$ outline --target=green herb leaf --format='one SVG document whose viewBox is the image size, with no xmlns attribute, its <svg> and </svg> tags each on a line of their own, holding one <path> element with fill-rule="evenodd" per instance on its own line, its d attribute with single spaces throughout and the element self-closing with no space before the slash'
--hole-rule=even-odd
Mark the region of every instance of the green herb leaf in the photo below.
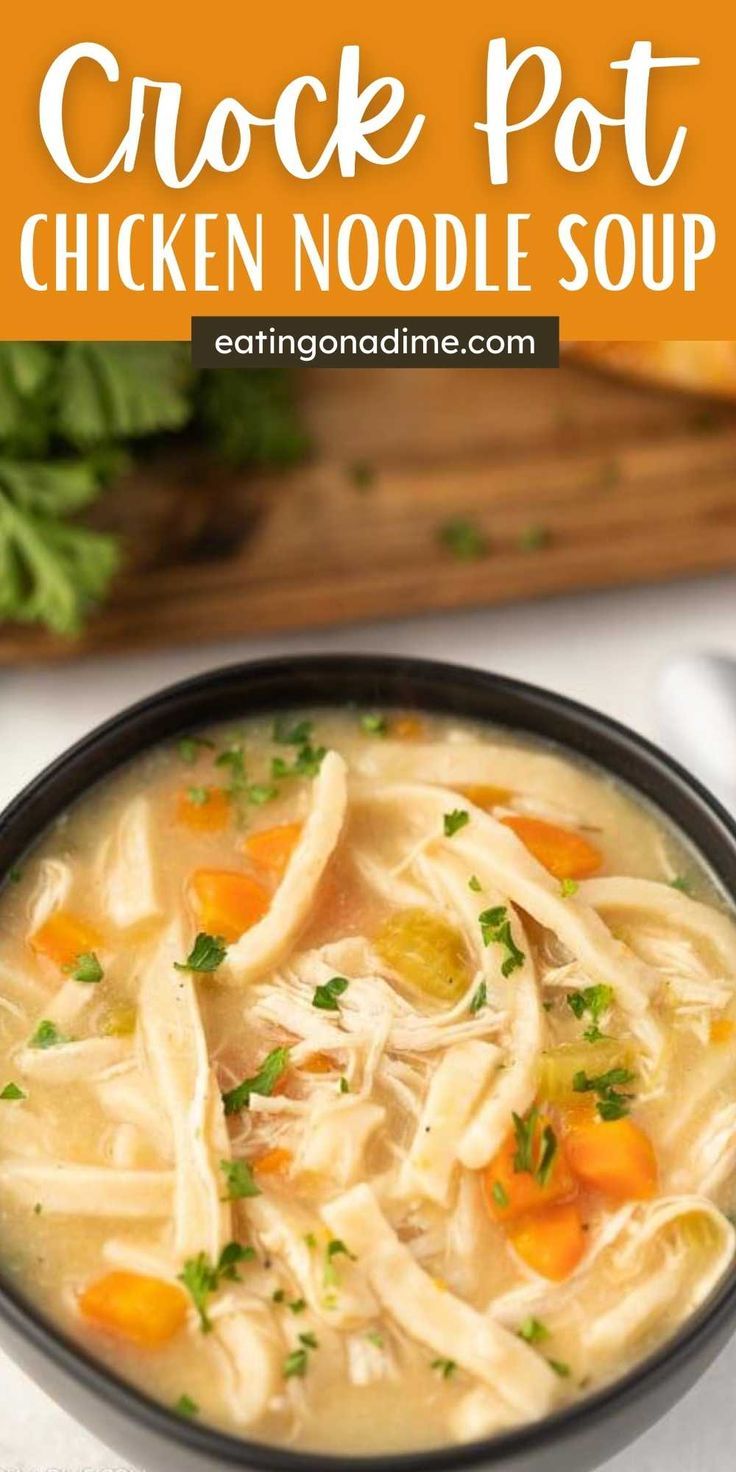
<svg viewBox="0 0 736 1472">
<path fill-rule="evenodd" d="M 547 1360 L 551 1369 L 561 1378 L 568 1378 L 571 1373 L 570 1367 L 564 1362 L 551 1358 Z"/>
<path fill-rule="evenodd" d="M 195 806 L 204 806 L 210 801 L 210 789 L 203 786 L 190 786 L 187 790 L 187 797 L 190 803 Z"/>
<path fill-rule="evenodd" d="M 8 1100 L 15 1101 L 27 1098 L 27 1094 L 17 1085 L 11 1081 L 4 1086 L 0 1093 L 0 1100 Z"/>
<path fill-rule="evenodd" d="M 339 1003 L 338 998 L 344 994 L 349 985 L 349 981 L 343 977 L 335 976 L 325 983 L 316 987 L 311 1004 L 316 1008 L 331 1011 L 339 1011 Z"/>
<path fill-rule="evenodd" d="M 506 978 L 523 965 L 525 960 L 524 954 L 519 948 L 514 940 L 506 905 L 489 908 L 478 916 L 484 945 L 488 946 L 492 943 L 501 945 L 507 953 L 501 965 L 502 975 Z"/>
<path fill-rule="evenodd" d="M 360 716 L 360 723 L 362 730 L 368 734 L 381 736 L 385 736 L 388 729 L 387 717 L 378 713 L 370 712 L 366 712 Z"/>
<path fill-rule="evenodd" d="M 285 1379 L 296 1377 L 303 1378 L 306 1374 L 308 1363 L 308 1352 L 306 1348 L 300 1346 L 289 1353 L 286 1357 L 283 1364 L 283 1375 Z"/>
<path fill-rule="evenodd" d="M 692 882 L 685 876 L 679 875 L 669 881 L 670 887 L 687 895 L 691 894 L 693 886 Z"/>
<path fill-rule="evenodd" d="M 288 717 L 279 716 L 274 720 L 272 732 L 273 740 L 278 744 L 302 746 L 310 742 L 313 730 L 313 721 L 309 719 L 303 719 L 295 723 Z"/>
<path fill-rule="evenodd" d="M 236 1200 L 256 1197 L 262 1194 L 254 1179 L 251 1166 L 245 1160 L 222 1160 L 219 1165 L 225 1177 L 227 1189 L 227 1199 Z"/>
<path fill-rule="evenodd" d="M 540 1186 L 545 1187 L 548 1183 L 558 1148 L 557 1138 L 554 1131 L 550 1125 L 546 1125 L 542 1131 L 541 1151 L 539 1161 L 535 1171 L 535 1178 Z"/>
<path fill-rule="evenodd" d="M 591 1025 L 585 1030 L 583 1035 L 586 1041 L 593 1042 L 600 1041 L 604 1036 L 599 1026 L 600 1019 L 613 1004 L 614 992 L 612 987 L 602 984 L 598 984 L 567 995 L 567 1004 L 579 1020 L 587 1013 L 591 1019 Z"/>
<path fill-rule="evenodd" d="M 481 981 L 470 1002 L 469 1009 L 470 1013 L 474 1015 L 487 1005 L 487 986 L 485 981 Z"/>
<path fill-rule="evenodd" d="M 443 1379 L 450 1379 L 457 1369 L 457 1363 L 451 1359 L 442 1357 L 438 1357 L 431 1362 L 431 1368 L 440 1372 Z"/>
<path fill-rule="evenodd" d="M 278 796 L 278 790 L 274 785 L 262 784 L 250 784 L 247 789 L 248 800 L 255 805 L 263 805 L 271 801 Z"/>
<path fill-rule="evenodd" d="M 175 1403 L 173 1408 L 176 1413 L 184 1417 L 189 1418 L 193 1417 L 199 1414 L 200 1408 L 196 1401 L 184 1392 Z"/>
<path fill-rule="evenodd" d="M 492 1190 L 493 1199 L 500 1208 L 505 1209 L 509 1204 L 509 1199 L 508 1194 L 502 1182 L 497 1180 L 494 1183 Z"/>
<path fill-rule="evenodd" d="M 444 836 L 451 837 L 458 831 L 468 824 L 470 815 L 467 811 L 461 810 L 455 810 L 445 814 L 443 818 L 443 822 Z"/>
<path fill-rule="evenodd" d="M 75 981 L 86 984 L 98 984 L 103 978 L 104 972 L 96 953 L 92 952 L 79 954 L 72 966 L 63 968 L 69 972 Z"/>
<path fill-rule="evenodd" d="M 578 892 L 579 886 L 578 881 L 570 878 L 563 878 L 560 882 L 560 893 L 563 898 L 573 897 Z"/>
<path fill-rule="evenodd" d="M 535 1132 L 539 1117 L 538 1109 L 533 1108 L 525 1119 L 514 1112 L 512 1116 L 515 1134 L 516 1148 L 513 1160 L 514 1171 L 518 1173 L 534 1173 L 533 1149 L 535 1140 Z"/>
<path fill-rule="evenodd" d="M 468 886 L 470 890 L 476 893 L 482 892 L 482 886 L 477 876 L 473 875 L 468 881 Z"/>
<path fill-rule="evenodd" d="M 328 1242 L 326 1249 L 326 1257 L 324 1273 L 324 1283 L 326 1287 L 334 1287 L 338 1280 L 334 1262 L 335 1258 L 342 1255 L 353 1261 L 357 1260 L 341 1239 L 333 1239 Z"/>
<path fill-rule="evenodd" d="M 179 963 L 174 963 L 176 969 L 184 971 L 200 973 L 211 973 L 217 970 L 224 960 L 227 953 L 227 947 L 222 936 L 212 936 L 204 932 L 199 932 L 196 937 L 194 944 L 185 962 Z"/>
<path fill-rule="evenodd" d="M 339 1081 L 339 1090 L 341 1094 L 346 1094 L 350 1092 L 350 1087 L 347 1079 L 343 1074 Z"/>
<path fill-rule="evenodd" d="M 476 560 L 487 555 L 489 548 L 488 539 L 478 525 L 469 519 L 457 517 L 450 520 L 441 527 L 439 533 L 439 540 L 449 552 L 459 560 L 465 561 Z"/>
<path fill-rule="evenodd" d="M 28 1046 L 32 1048 L 43 1050 L 70 1042 L 70 1038 L 59 1031 L 55 1023 L 47 1019 L 40 1021 L 33 1035 L 29 1041 Z"/>
<path fill-rule="evenodd" d="M 201 751 L 206 748 L 214 749 L 214 742 L 207 738 L 198 736 L 188 735 L 181 738 L 177 744 L 177 750 L 180 760 L 188 765 L 194 765 Z"/>
<path fill-rule="evenodd" d="M 620 1091 L 621 1086 L 634 1082 L 636 1075 L 624 1067 L 617 1067 L 597 1076 L 590 1077 L 584 1070 L 578 1071 L 573 1078 L 573 1091 L 578 1092 L 592 1092 L 597 1094 L 597 1110 L 601 1119 L 607 1122 L 613 1121 L 628 1115 L 630 1102 L 634 1096 Z"/>
<path fill-rule="evenodd" d="M 252 1094 L 271 1095 L 289 1065 L 290 1049 L 282 1046 L 274 1049 L 266 1057 L 255 1075 L 244 1080 L 238 1085 L 222 1094 L 225 1114 L 230 1115 L 247 1108 Z"/>
<path fill-rule="evenodd" d="M 550 1332 L 544 1324 L 539 1320 L 532 1316 L 523 1321 L 517 1331 L 518 1336 L 526 1342 L 530 1344 L 534 1344 L 542 1342 L 548 1338 Z"/>
<path fill-rule="evenodd" d="M 223 1281 L 239 1281 L 238 1264 L 254 1260 L 255 1253 L 252 1247 L 245 1247 L 232 1240 L 222 1250 L 215 1264 L 204 1251 L 186 1261 L 178 1277 L 189 1294 L 198 1313 L 202 1332 L 210 1332 L 213 1326 L 207 1310 L 210 1296 L 219 1289 Z"/>
</svg>

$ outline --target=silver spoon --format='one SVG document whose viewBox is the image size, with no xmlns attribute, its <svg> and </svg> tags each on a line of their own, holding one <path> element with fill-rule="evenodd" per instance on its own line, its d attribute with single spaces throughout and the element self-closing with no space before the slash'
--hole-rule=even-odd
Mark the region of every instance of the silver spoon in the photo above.
<svg viewBox="0 0 736 1472">
<path fill-rule="evenodd" d="M 725 655 L 692 652 L 671 658 L 662 668 L 656 685 L 655 698 L 660 741 L 669 752 L 705 784 L 730 810 L 736 810 L 736 660 Z"/>
</svg>

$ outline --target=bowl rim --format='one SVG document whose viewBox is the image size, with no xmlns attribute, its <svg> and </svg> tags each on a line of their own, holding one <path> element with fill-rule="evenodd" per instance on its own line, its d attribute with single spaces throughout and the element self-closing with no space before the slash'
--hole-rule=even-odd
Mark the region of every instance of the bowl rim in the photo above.
<svg viewBox="0 0 736 1472">
<path fill-rule="evenodd" d="M 571 747 L 665 813 L 711 867 L 736 902 L 736 822 L 704 785 L 658 746 L 620 722 L 580 702 L 540 686 L 477 667 L 400 655 L 346 653 L 285 656 L 232 663 L 174 682 L 123 708 L 67 748 L 24 786 L 0 814 L 0 879 L 42 834 L 49 817 L 7 862 L 5 834 L 14 832 L 44 795 L 55 792 L 94 752 L 103 757 L 101 769 L 72 796 L 54 805 L 55 816 L 136 756 L 167 739 L 159 735 L 143 741 L 137 749 L 108 761 L 111 745 L 155 712 L 174 717 L 217 685 L 243 685 L 243 706 L 248 704 L 247 683 L 311 679 L 331 684 L 348 674 L 363 683 L 405 680 L 408 686 L 437 684 L 436 697 L 382 702 L 464 717 L 462 709 L 442 697 L 450 685 L 523 709 L 535 719 L 528 724 L 487 715 L 488 724 L 538 735 L 546 744 Z M 727 1326 L 736 1327 L 736 1262 L 719 1285 L 673 1335 L 616 1380 L 545 1417 L 486 1438 L 414 1451 L 370 1454 L 302 1451 L 249 1439 L 185 1417 L 125 1379 L 44 1315 L 0 1269 L 0 1321 L 66 1377 L 74 1379 L 93 1397 L 159 1440 L 232 1468 L 251 1468 L 261 1472 L 337 1472 L 342 1467 L 373 1472 L 452 1472 L 456 1469 L 493 1465 L 535 1454 L 556 1440 L 593 1430 L 627 1403 L 640 1402 L 683 1367 Z M 340 694 L 315 687 L 308 697 L 251 703 L 250 711 L 350 704 Z M 550 736 L 543 725 L 556 719 L 587 738 L 578 746 L 570 737 Z M 656 783 L 656 797 L 625 770 L 629 760 Z M 168 733 L 168 740 L 205 723 L 181 720 Z M 726 880 L 709 846 L 731 860 L 732 876 Z M 595 752 L 601 743 L 620 758 L 623 770 Z M 688 810 L 688 822 L 672 811 L 681 801 Z M 672 800 L 672 808 L 659 795 L 662 791 Z M 691 830 L 703 823 L 698 837 Z"/>
</svg>

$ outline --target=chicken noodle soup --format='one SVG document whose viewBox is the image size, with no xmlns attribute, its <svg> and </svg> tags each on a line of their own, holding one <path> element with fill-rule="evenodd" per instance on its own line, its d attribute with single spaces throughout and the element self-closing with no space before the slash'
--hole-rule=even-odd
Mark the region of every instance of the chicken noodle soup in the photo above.
<svg viewBox="0 0 736 1472">
<path fill-rule="evenodd" d="M 0 1225 L 3 1268 L 66 1332 L 174 1410 L 265 1441 L 321 1450 L 379 1452 L 470 1440 L 539 1418 L 619 1375 L 664 1339 L 702 1302 L 734 1259 L 736 1131 L 736 928 L 707 872 L 669 824 L 603 773 L 542 744 L 420 713 L 358 711 L 305 713 L 192 734 L 131 764 L 69 812 L 7 879 L 0 897 Z"/>
</svg>

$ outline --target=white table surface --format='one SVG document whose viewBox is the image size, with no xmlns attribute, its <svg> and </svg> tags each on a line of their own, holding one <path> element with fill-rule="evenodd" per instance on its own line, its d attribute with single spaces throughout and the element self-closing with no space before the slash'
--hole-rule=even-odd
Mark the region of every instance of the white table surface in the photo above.
<svg viewBox="0 0 736 1472">
<path fill-rule="evenodd" d="M 50 759 L 101 720 L 162 685 L 217 664 L 272 653 L 342 650 L 414 654 L 459 661 L 525 678 L 584 700 L 656 739 L 652 689 L 659 667 L 668 656 L 691 648 L 736 654 L 736 576 L 726 576 L 663 587 L 570 597 L 509 608 L 235 642 L 153 654 L 90 661 L 57 668 L 0 671 L 0 806 Z M 736 1439 L 736 1339 L 694 1390 L 632 1449 L 608 1464 L 607 1472 L 720 1472 L 732 1466 Z M 111 1472 L 122 1467 L 122 1459 L 86 1433 L 0 1354 L 0 1472 Z"/>
</svg>

